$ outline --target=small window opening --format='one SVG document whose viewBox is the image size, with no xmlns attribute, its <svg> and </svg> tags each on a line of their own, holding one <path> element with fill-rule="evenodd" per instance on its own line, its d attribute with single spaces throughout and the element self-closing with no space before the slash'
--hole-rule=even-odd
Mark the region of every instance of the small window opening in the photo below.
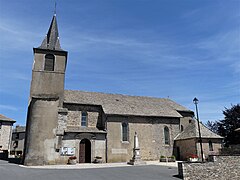
<svg viewBox="0 0 240 180">
<path fill-rule="evenodd" d="M 87 112 L 82 112 L 81 121 L 81 125 L 82 127 L 86 127 L 87 125 Z"/>
<path fill-rule="evenodd" d="M 168 145 L 170 144 L 170 140 L 169 129 L 168 127 L 164 127 L 164 134 L 165 144 L 169 144 Z"/>
<path fill-rule="evenodd" d="M 54 71 L 54 63 L 55 59 L 54 55 L 50 54 L 46 54 L 48 55 L 45 55 L 45 59 L 44 70 L 49 71 Z"/>
<path fill-rule="evenodd" d="M 128 123 L 124 122 L 122 124 L 122 141 L 128 141 Z"/>
</svg>

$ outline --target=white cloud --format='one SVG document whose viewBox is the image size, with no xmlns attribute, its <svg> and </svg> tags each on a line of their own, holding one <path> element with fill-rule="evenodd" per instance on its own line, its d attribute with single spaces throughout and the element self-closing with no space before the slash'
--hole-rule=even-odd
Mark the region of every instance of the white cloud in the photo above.
<svg viewBox="0 0 240 180">
<path fill-rule="evenodd" d="M 0 104 L 0 109 L 3 110 L 7 110 L 16 111 L 19 110 L 15 107 L 10 105 L 6 105 Z"/>
</svg>

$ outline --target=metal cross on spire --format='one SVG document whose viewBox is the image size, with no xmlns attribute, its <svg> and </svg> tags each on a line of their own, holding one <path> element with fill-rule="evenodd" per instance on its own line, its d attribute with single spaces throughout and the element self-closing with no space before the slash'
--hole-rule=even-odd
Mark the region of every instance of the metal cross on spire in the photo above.
<svg viewBox="0 0 240 180">
<path fill-rule="evenodd" d="M 57 4 L 55 0 L 54 10 L 54 14 L 56 17 L 56 8 Z"/>
</svg>

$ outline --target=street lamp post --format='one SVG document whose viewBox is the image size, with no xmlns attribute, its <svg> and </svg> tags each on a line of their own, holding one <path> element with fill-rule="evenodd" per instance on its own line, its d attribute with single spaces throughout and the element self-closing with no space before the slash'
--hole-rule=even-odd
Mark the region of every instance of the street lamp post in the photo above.
<svg viewBox="0 0 240 180">
<path fill-rule="evenodd" d="M 194 103 L 196 108 L 196 112 L 198 124 L 199 138 L 200 145 L 201 151 L 201 155 L 202 163 L 204 159 L 203 158 L 203 154 L 202 141 L 200 127 L 200 125 L 198 113 L 198 109 L 197 105 L 199 101 L 196 97 L 193 99 L 193 103 Z"/>
</svg>

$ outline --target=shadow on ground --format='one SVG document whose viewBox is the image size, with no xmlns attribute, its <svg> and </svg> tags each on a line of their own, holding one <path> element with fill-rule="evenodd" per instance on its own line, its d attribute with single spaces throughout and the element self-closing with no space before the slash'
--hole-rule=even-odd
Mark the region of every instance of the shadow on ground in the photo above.
<svg viewBox="0 0 240 180">
<path fill-rule="evenodd" d="M 0 160 L 11 163 L 16 164 L 22 164 L 22 159 L 20 158 L 10 158 L 6 159 L 0 159 Z"/>
</svg>

